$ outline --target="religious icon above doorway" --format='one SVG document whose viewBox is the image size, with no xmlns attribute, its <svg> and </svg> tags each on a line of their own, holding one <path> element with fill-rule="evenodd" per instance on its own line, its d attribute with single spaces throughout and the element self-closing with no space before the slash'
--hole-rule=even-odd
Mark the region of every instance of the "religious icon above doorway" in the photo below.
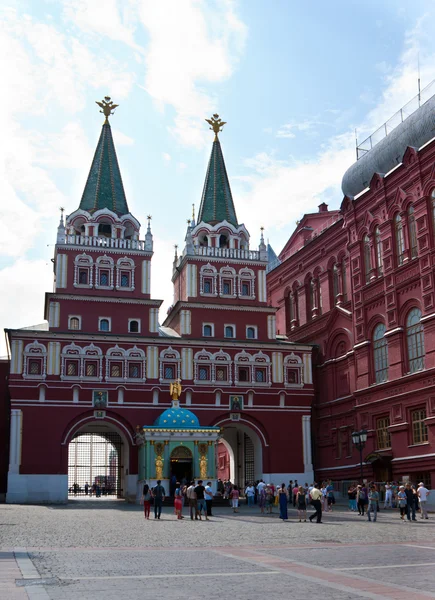
<svg viewBox="0 0 435 600">
<path fill-rule="evenodd" d="M 230 397 L 230 411 L 233 412 L 242 411 L 243 409 L 243 396 L 233 395 L 231 396 Z"/>
</svg>

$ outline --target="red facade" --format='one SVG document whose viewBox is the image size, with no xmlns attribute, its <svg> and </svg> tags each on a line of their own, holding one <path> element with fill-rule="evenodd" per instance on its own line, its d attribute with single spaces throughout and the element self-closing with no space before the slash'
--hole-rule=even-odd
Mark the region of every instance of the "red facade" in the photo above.
<svg viewBox="0 0 435 600">
<path fill-rule="evenodd" d="M 435 140 L 418 149 L 412 148 L 403 149 L 403 161 L 385 176 L 374 174 L 367 188 L 355 198 L 345 197 L 339 211 L 327 211 L 322 204 L 318 213 L 305 215 L 280 255 L 281 264 L 268 274 L 269 303 L 277 308 L 277 329 L 292 341 L 315 344 L 314 365 L 316 396 L 314 411 L 313 445 L 316 477 L 321 480 L 328 478 L 344 481 L 359 479 L 360 467 L 359 454 L 352 444 L 351 432 L 364 429 L 369 433 L 363 456 L 365 478 L 378 481 L 410 479 L 415 482 L 424 481 L 428 487 L 435 488 L 435 307 L 434 284 L 435 249 Z"/>
</svg>

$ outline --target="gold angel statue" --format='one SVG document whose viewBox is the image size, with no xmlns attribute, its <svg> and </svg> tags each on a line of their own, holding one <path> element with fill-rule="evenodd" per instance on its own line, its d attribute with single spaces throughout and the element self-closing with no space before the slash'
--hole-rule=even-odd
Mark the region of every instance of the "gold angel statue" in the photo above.
<svg viewBox="0 0 435 600">
<path fill-rule="evenodd" d="M 182 391 L 181 381 L 182 380 L 178 379 L 174 382 L 170 383 L 169 389 L 172 400 L 178 400 L 180 396 Z"/>
</svg>

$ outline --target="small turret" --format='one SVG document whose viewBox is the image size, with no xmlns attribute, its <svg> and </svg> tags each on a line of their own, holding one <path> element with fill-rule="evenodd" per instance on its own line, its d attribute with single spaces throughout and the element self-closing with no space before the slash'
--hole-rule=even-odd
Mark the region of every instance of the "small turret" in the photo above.
<svg viewBox="0 0 435 600">
<path fill-rule="evenodd" d="M 151 231 L 151 227 L 150 223 L 152 218 L 151 215 L 147 215 L 148 222 L 147 231 L 145 237 L 145 250 L 148 251 L 153 251 L 153 236 Z"/>
<path fill-rule="evenodd" d="M 264 227 L 260 227 L 261 231 L 259 248 L 260 256 L 260 260 L 267 260 L 268 256 L 267 247 L 264 240 L 264 236 L 263 231 L 264 233 Z"/>
<path fill-rule="evenodd" d="M 59 225 L 57 231 L 57 236 L 56 243 L 59 244 L 65 244 L 66 242 L 66 233 L 64 221 L 63 217 L 64 209 L 63 207 L 60 208 L 61 212 L 61 215 Z"/>
</svg>

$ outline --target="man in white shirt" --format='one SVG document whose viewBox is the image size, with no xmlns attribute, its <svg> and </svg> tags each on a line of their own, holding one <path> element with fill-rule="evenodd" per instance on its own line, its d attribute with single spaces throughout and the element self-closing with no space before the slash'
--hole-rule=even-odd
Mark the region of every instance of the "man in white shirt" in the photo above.
<svg viewBox="0 0 435 600">
<path fill-rule="evenodd" d="M 258 494 L 260 494 L 261 490 L 265 488 L 266 486 L 266 485 L 263 480 L 264 479 L 261 479 L 258 484 L 257 487 Z"/>
<path fill-rule="evenodd" d="M 421 519 L 428 519 L 427 506 L 427 499 L 430 493 L 428 489 L 425 486 L 423 482 L 420 482 L 418 487 L 417 494 L 419 498 L 421 513 Z"/>
<path fill-rule="evenodd" d="M 193 480 L 190 485 L 187 489 L 186 494 L 189 503 L 190 513 L 190 517 L 192 521 L 195 517 L 195 520 L 198 520 L 197 499 L 195 489 L 195 483 Z"/>
</svg>

